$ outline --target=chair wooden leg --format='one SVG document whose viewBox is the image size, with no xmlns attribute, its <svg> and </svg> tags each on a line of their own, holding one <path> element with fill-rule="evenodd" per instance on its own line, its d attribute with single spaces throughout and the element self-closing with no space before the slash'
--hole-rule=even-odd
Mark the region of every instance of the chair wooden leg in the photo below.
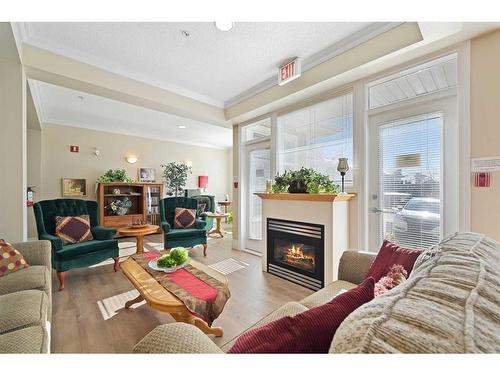
<svg viewBox="0 0 500 375">
<path fill-rule="evenodd" d="M 57 276 L 59 280 L 60 285 L 59 287 L 59 291 L 61 291 L 63 290 L 65 285 L 64 284 L 66 273 L 67 272 L 63 272 L 57 271 Z"/>
<path fill-rule="evenodd" d="M 207 252 L 208 244 L 203 244 L 203 250 L 204 248 L 203 252 L 205 257 L 207 256 Z"/>
<path fill-rule="evenodd" d="M 113 257 L 114 263 L 114 270 L 116 273 L 119 269 L 120 268 L 119 263 L 119 257 Z"/>
</svg>

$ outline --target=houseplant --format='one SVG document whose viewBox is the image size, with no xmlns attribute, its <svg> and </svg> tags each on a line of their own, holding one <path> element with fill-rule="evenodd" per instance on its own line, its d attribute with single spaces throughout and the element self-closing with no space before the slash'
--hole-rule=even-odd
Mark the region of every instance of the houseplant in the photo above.
<svg viewBox="0 0 500 375">
<path fill-rule="evenodd" d="M 339 188 L 328 175 L 317 172 L 310 168 L 303 167 L 299 170 L 293 171 L 286 171 L 281 174 L 279 173 L 274 177 L 273 192 L 276 193 L 282 193 L 286 192 L 293 193 L 338 193 Z"/>
<path fill-rule="evenodd" d="M 168 192 L 173 193 L 177 197 L 179 193 L 186 184 L 187 180 L 188 173 L 192 173 L 192 167 L 185 164 L 172 162 L 165 164 L 160 165 L 164 169 L 163 176 L 165 183 Z"/>
<path fill-rule="evenodd" d="M 126 172 L 125 169 L 119 169 L 113 170 L 111 169 L 97 179 L 97 182 L 103 183 L 116 182 L 134 182 L 134 180 L 128 177 Z"/>
</svg>

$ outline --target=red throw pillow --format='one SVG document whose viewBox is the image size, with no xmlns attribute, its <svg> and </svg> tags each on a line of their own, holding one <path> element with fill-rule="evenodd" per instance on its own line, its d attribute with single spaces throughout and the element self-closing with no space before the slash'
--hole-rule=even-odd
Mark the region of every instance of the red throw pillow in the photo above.
<svg viewBox="0 0 500 375">
<path fill-rule="evenodd" d="M 244 354 L 257 353 L 327 353 L 336 330 L 349 314 L 362 305 L 374 299 L 374 278 L 368 278 L 362 284 L 339 295 L 326 304 L 316 307 L 292 317 L 288 316 L 274 321 L 263 326 L 248 331 L 240 336 L 228 353 Z"/>
<path fill-rule="evenodd" d="M 385 239 L 378 254 L 372 264 L 366 276 L 367 277 L 373 277 L 377 283 L 383 276 L 388 274 L 392 266 L 396 264 L 402 265 L 409 275 L 417 258 L 423 252 L 420 250 L 398 247 L 400 246 Z"/>
</svg>

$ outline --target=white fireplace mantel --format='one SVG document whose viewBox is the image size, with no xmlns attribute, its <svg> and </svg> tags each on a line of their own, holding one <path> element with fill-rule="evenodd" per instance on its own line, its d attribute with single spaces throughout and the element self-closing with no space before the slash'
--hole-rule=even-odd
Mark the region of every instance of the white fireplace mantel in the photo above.
<svg viewBox="0 0 500 375">
<path fill-rule="evenodd" d="M 337 280 L 339 263 L 341 255 L 348 247 L 349 230 L 348 225 L 348 203 L 355 194 L 290 194 L 256 193 L 262 200 L 262 222 L 263 228 L 262 252 L 262 269 L 267 272 L 267 219 L 270 218 L 324 225 L 324 281 L 325 285 Z"/>
</svg>

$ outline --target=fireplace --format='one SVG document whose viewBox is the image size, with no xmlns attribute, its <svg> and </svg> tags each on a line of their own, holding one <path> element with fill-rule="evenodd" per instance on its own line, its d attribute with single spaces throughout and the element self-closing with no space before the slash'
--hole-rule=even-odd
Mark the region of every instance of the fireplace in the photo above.
<svg viewBox="0 0 500 375">
<path fill-rule="evenodd" d="M 322 225 L 277 219 L 267 218 L 267 272 L 314 290 L 321 289 L 324 285 L 324 226 Z"/>
</svg>

